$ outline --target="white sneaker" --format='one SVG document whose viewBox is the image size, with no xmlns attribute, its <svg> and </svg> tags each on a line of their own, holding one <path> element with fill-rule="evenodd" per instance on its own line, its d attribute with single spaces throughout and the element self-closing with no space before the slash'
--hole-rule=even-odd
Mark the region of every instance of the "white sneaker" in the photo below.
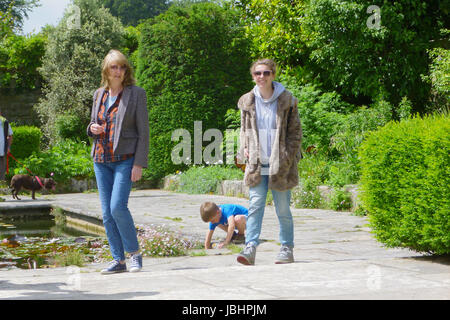
<svg viewBox="0 0 450 320">
<path fill-rule="evenodd" d="M 294 261 L 293 252 L 293 248 L 290 247 L 285 245 L 282 245 L 275 261 L 275 264 L 280 264 L 293 263 Z"/>
<path fill-rule="evenodd" d="M 139 254 L 135 254 L 131 256 L 131 258 L 129 272 L 137 272 L 141 270 L 142 268 L 143 263 L 142 262 L 142 256 L 139 252 Z"/>
</svg>

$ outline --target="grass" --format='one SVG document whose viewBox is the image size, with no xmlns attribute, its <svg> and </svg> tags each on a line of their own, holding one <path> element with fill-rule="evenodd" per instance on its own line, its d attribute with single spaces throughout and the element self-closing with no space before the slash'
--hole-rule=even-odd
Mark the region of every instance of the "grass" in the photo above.
<svg viewBox="0 0 450 320">
<path fill-rule="evenodd" d="M 83 267 L 87 259 L 85 255 L 79 251 L 77 250 L 68 250 L 62 254 L 56 254 L 54 258 L 54 264 L 57 266 L 65 267 L 66 266 L 74 265 L 79 267 Z"/>
<path fill-rule="evenodd" d="M 181 222 L 183 219 L 180 217 L 166 217 L 168 216 L 164 217 L 164 219 L 170 220 L 176 222 Z"/>
<path fill-rule="evenodd" d="M 206 256 L 207 256 L 207 253 L 205 249 L 201 249 L 203 250 L 194 250 L 190 251 L 189 256 L 193 257 Z"/>
<path fill-rule="evenodd" d="M 235 244 L 231 243 L 227 245 L 226 248 L 230 250 L 232 254 L 236 254 L 241 252 L 242 250 L 242 246 L 240 245 Z"/>
</svg>

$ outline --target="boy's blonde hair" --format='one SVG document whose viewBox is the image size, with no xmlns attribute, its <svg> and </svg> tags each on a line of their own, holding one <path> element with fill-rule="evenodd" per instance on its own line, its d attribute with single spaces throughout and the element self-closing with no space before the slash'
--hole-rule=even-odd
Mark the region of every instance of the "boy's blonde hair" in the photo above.
<svg viewBox="0 0 450 320">
<path fill-rule="evenodd" d="M 208 222 L 210 221 L 212 217 L 214 217 L 219 209 L 219 207 L 213 202 L 203 202 L 200 207 L 200 211 L 201 217 L 204 222 Z"/>
</svg>

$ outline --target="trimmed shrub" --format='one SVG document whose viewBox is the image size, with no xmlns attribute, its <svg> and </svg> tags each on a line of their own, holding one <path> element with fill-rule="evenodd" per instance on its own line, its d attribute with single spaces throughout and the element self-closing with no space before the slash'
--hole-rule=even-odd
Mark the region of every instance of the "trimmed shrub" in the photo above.
<svg viewBox="0 0 450 320">
<path fill-rule="evenodd" d="M 449 173 L 450 153 L 450 120 L 448 115 L 435 115 L 422 118 L 417 117 L 399 122 L 390 122 L 384 127 L 369 134 L 367 138 L 360 148 L 359 155 L 361 162 L 361 178 L 360 185 L 362 206 L 368 211 L 370 223 L 378 240 L 382 242 L 389 247 L 406 247 L 421 252 L 427 252 L 437 254 L 445 254 L 450 253 L 450 177 Z"/>
<path fill-rule="evenodd" d="M 29 156 L 34 152 L 39 152 L 40 148 L 40 141 L 42 136 L 42 132 L 39 128 L 32 126 L 20 126 L 16 127 L 12 127 L 13 133 L 13 142 L 11 146 L 11 153 L 14 157 L 19 159 L 23 159 Z"/>
</svg>

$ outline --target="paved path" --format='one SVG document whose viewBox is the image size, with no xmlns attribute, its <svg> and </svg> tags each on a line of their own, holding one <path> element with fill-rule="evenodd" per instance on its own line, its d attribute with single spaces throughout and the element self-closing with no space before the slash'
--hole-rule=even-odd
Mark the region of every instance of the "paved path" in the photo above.
<svg viewBox="0 0 450 320">
<path fill-rule="evenodd" d="M 236 255 L 225 249 L 208 250 L 207 257 L 144 258 L 144 270 L 139 273 L 127 273 L 105 276 L 98 273 L 106 264 L 92 264 L 80 269 L 76 267 L 30 270 L 0 270 L 0 299 L 172 299 L 176 300 L 245 299 L 409 299 L 450 299 L 450 259 L 446 257 L 429 257 L 404 249 L 387 249 L 375 240 L 368 227 L 366 218 L 354 216 L 347 212 L 336 212 L 328 210 L 292 209 L 295 223 L 295 263 L 286 265 L 275 265 L 274 260 L 279 249 L 278 238 L 278 224 L 273 206 L 266 209 L 261 238 L 265 241 L 258 247 L 255 266 L 244 266 L 236 263 Z M 207 225 L 200 220 L 199 205 L 206 200 L 218 203 L 236 203 L 248 206 L 248 200 L 214 195 L 188 195 L 156 190 L 141 190 L 132 192 L 129 203 L 136 224 L 163 224 L 175 230 L 203 238 Z M 7 201 L 0 203 L 0 211 L 12 206 L 57 205 L 66 210 L 101 219 L 101 212 L 97 193 L 52 195 L 36 201 L 27 200 L 26 196 L 19 202 L 6 197 Z M 218 240 L 226 235 L 218 229 L 215 235 Z"/>
</svg>

